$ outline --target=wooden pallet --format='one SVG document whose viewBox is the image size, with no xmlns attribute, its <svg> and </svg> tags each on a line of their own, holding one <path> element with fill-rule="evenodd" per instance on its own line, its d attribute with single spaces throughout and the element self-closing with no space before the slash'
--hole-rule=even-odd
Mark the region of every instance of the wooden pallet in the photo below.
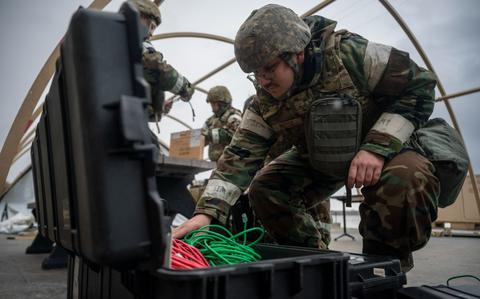
<svg viewBox="0 0 480 299">
<path fill-rule="evenodd" d="M 480 228 L 480 223 L 472 222 L 435 222 L 434 225 L 434 227 L 445 228 L 445 223 L 450 223 L 451 227 L 450 226 L 451 229 L 460 230 L 479 230 Z"/>
</svg>

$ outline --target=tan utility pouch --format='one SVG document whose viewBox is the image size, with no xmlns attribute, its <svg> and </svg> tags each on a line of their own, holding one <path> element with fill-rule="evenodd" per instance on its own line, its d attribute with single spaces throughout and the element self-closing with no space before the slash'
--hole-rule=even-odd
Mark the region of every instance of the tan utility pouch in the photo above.
<svg viewBox="0 0 480 299">
<path fill-rule="evenodd" d="M 361 132 L 362 114 L 361 107 L 358 101 L 351 97 L 346 95 L 330 95 L 313 100 L 306 117 L 305 128 L 306 140 L 310 162 L 313 168 L 321 173 L 336 179 L 345 179 L 350 165 L 351 161 L 357 152 L 360 144 Z"/>
</svg>

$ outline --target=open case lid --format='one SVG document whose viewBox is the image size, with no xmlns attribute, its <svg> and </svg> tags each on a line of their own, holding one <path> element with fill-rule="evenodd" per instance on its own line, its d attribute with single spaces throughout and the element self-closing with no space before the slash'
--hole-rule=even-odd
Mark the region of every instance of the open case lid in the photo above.
<svg viewBox="0 0 480 299">
<path fill-rule="evenodd" d="M 66 148 L 71 151 L 68 171 L 71 178 L 72 210 L 76 214 L 79 254 L 91 261 L 99 264 L 130 268 L 147 261 L 152 267 L 161 266 L 165 250 L 169 221 L 164 215 L 163 203 L 158 194 L 154 178 L 157 149 L 150 136 L 147 120 L 147 105 L 151 102 L 149 87 L 143 76 L 142 60 L 142 41 L 147 32 L 139 21 L 139 14 L 130 4 L 124 3 L 118 13 L 102 12 L 80 8 L 73 16 L 61 48 L 61 58 L 64 74 L 64 94 L 66 130 Z"/>
</svg>

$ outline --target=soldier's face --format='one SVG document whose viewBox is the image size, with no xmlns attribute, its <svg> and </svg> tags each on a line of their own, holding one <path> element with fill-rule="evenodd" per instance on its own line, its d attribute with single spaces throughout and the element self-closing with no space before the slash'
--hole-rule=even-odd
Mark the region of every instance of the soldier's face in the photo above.
<svg viewBox="0 0 480 299">
<path fill-rule="evenodd" d="M 219 102 L 210 102 L 210 103 L 212 110 L 213 113 L 217 113 L 220 109 L 221 107 L 221 103 Z"/>
<path fill-rule="evenodd" d="M 153 35 L 154 32 L 157 26 L 155 22 L 151 19 L 143 15 L 142 14 L 140 19 L 142 23 L 142 24 L 146 26 L 148 31 L 148 39 L 150 39 Z"/>
<path fill-rule="evenodd" d="M 260 69 L 254 72 L 255 77 L 259 85 L 271 95 L 275 98 L 279 98 L 283 95 L 291 88 L 294 81 L 294 73 L 292 68 L 282 59 L 278 57 L 268 63 Z M 302 64 L 304 59 L 303 52 L 299 53 L 300 54 L 295 54 L 293 58 L 296 63 Z"/>
</svg>

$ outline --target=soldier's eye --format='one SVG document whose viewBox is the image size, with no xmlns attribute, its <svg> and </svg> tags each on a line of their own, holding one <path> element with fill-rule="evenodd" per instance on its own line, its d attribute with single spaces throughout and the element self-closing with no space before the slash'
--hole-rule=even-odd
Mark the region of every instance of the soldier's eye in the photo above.
<svg viewBox="0 0 480 299">
<path fill-rule="evenodd" d="M 277 60 L 277 61 L 273 63 L 273 64 L 269 66 L 267 70 L 269 71 L 267 72 L 274 72 L 276 68 L 277 68 L 281 61 L 282 60 Z"/>
</svg>

